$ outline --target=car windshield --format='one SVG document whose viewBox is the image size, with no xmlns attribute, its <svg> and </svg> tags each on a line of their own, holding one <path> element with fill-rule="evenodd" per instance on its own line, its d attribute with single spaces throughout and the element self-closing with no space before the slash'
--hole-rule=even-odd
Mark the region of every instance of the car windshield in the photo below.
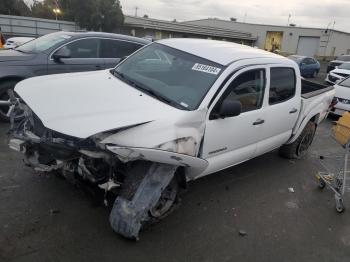
<svg viewBox="0 0 350 262">
<path fill-rule="evenodd" d="M 189 110 L 193 110 L 197 108 L 210 88 L 223 70 L 224 66 L 197 56 L 157 43 L 154 43 L 147 46 L 128 58 L 114 69 L 114 75 L 120 79 L 154 97 L 178 108 Z"/>
<path fill-rule="evenodd" d="M 345 61 L 350 61 L 350 55 L 344 55 L 337 57 L 336 60 Z"/>
<path fill-rule="evenodd" d="M 49 34 L 36 39 L 26 43 L 15 49 L 21 52 L 28 53 L 37 53 L 42 52 L 49 49 L 55 45 L 59 43 L 63 42 L 70 38 L 71 38 L 71 36 L 63 33 L 52 33 L 54 34 Z"/>
<path fill-rule="evenodd" d="M 339 69 L 343 69 L 350 70 L 350 63 L 344 63 L 339 66 L 338 67 Z"/>
<path fill-rule="evenodd" d="M 338 85 L 350 88 L 350 77 L 347 78 L 339 83 L 338 84 Z"/>
</svg>

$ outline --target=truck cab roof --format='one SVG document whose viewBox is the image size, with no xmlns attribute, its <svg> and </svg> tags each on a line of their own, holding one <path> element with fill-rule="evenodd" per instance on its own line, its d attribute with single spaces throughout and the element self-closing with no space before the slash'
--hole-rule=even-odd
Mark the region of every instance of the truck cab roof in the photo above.
<svg viewBox="0 0 350 262">
<path fill-rule="evenodd" d="M 269 52 L 256 48 L 240 44 L 230 42 L 222 41 L 201 39 L 181 38 L 176 39 L 172 38 L 158 41 L 157 42 L 182 51 L 190 53 L 195 55 L 226 66 L 236 61 L 246 59 L 271 58 L 286 61 L 284 62 L 290 63 L 290 60 L 282 56 Z"/>
</svg>

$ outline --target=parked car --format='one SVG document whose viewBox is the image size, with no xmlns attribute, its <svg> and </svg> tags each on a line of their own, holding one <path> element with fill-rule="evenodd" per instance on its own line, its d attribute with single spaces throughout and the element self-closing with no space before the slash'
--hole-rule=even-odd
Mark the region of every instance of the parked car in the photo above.
<svg viewBox="0 0 350 262">
<path fill-rule="evenodd" d="M 338 66 L 336 66 L 336 68 L 328 73 L 326 77 L 325 81 L 333 85 L 342 80 L 346 78 L 350 75 L 350 62 L 344 62 L 344 63 Z"/>
<path fill-rule="evenodd" d="M 47 172 L 55 170 L 70 179 L 101 188 L 105 191 L 105 202 L 111 207 L 110 224 L 115 231 L 128 238 L 138 238 L 140 227 L 165 217 L 177 205 L 177 196 L 181 187 L 186 187 L 186 182 L 205 176 L 235 165 L 280 147 L 280 155 L 290 158 L 302 158 L 312 142 L 318 124 L 326 117 L 328 108 L 334 95 L 334 87 L 328 87 L 301 79 L 297 63 L 276 54 L 229 42 L 195 39 L 168 39 L 155 42 L 138 51 L 119 64 L 113 69 L 86 73 L 43 76 L 25 80 L 16 85 L 15 91 L 21 96 L 19 100 L 12 97 L 11 101 L 16 107 L 10 117 L 15 118 L 16 109 L 25 111 L 26 119 L 12 125 L 9 144 L 11 148 L 23 153 L 26 164 L 38 170 Z"/>
<path fill-rule="evenodd" d="M 7 121 L 9 120 L 8 114 L 9 110 L 8 99 L 8 90 L 14 88 L 15 84 L 24 79 L 35 76 L 51 74 L 65 73 L 86 71 L 101 70 L 114 67 L 119 61 L 122 58 L 129 55 L 138 49 L 149 43 L 147 40 L 133 37 L 115 34 L 88 32 L 57 32 L 40 37 L 14 49 L 0 51 L 0 120 Z"/>
<path fill-rule="evenodd" d="M 328 73 L 336 68 L 336 66 L 340 66 L 342 63 L 346 62 L 350 62 L 350 55 L 341 55 L 337 57 L 336 60 L 330 61 L 327 67 L 327 73 Z"/>
<path fill-rule="evenodd" d="M 4 49 L 12 49 L 22 45 L 26 43 L 35 39 L 36 38 L 30 37 L 15 37 L 7 39 L 5 45 L 4 44 Z"/>
<path fill-rule="evenodd" d="M 290 55 L 292 56 L 288 56 L 288 58 L 296 62 L 298 65 L 302 76 L 309 77 L 316 77 L 320 70 L 320 64 L 315 58 L 303 56 L 295 55 Z"/>
<path fill-rule="evenodd" d="M 348 111 L 349 113 L 350 109 L 350 77 L 349 77 L 345 79 L 340 81 L 334 86 L 335 88 L 335 98 L 337 103 L 334 104 L 331 109 L 329 113 L 340 116 L 345 112 Z"/>
</svg>

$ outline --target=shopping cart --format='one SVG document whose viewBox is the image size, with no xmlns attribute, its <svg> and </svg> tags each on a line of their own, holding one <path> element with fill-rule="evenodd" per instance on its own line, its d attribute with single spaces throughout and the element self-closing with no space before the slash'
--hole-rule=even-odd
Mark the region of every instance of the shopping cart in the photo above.
<svg viewBox="0 0 350 262">
<path fill-rule="evenodd" d="M 336 208 L 336 210 L 340 213 L 344 211 L 345 207 L 343 202 L 343 198 L 346 192 L 350 191 L 350 189 L 347 185 L 347 181 L 349 178 L 348 164 L 349 160 L 350 140 L 350 113 L 346 112 L 339 120 L 335 122 L 335 124 L 332 129 L 332 137 L 343 147 L 344 151 L 339 155 L 330 155 L 326 156 L 324 155 L 319 157 L 319 160 L 325 171 L 318 172 L 316 176 L 319 182 L 319 187 L 322 189 L 326 187 L 330 188 L 334 193 Z"/>
</svg>

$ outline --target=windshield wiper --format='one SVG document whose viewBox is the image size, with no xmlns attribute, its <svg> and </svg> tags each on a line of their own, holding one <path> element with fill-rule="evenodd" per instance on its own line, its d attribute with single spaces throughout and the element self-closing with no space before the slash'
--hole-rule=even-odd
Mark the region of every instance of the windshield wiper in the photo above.
<svg viewBox="0 0 350 262">
<path fill-rule="evenodd" d="M 168 104 L 175 106 L 175 107 L 188 110 L 189 109 L 167 98 L 155 91 L 151 89 L 145 87 L 128 78 L 122 73 L 114 69 L 112 72 L 113 75 L 137 89 L 145 92 L 155 98 Z"/>
</svg>

